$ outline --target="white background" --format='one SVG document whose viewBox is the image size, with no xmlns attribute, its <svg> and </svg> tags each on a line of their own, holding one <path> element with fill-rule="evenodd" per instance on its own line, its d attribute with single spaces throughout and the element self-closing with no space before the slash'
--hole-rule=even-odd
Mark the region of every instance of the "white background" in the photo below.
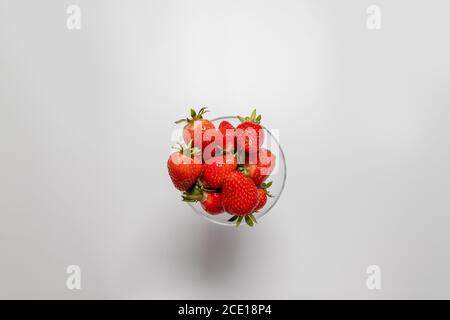
<svg viewBox="0 0 450 320">
<path fill-rule="evenodd" d="M 174 1 L 0 0 L 0 298 L 229 298 L 270 299 L 283 298 L 450 298 L 449 201 L 450 76 L 449 1 L 418 1 L 299 1 L 227 1 L 207 0 Z M 165 168 L 174 121 L 187 115 L 188 107 L 209 106 L 212 116 L 244 114 L 256 106 L 267 127 L 280 129 L 280 142 L 287 158 L 288 176 L 286 188 L 276 207 L 254 228 L 224 228 L 205 221 L 179 200 L 179 193 L 172 187 Z M 66 288 L 66 266 L 73 264 L 82 267 L 82 290 L 72 292 Z M 382 268 L 382 290 L 372 292 L 366 288 L 366 268 L 373 263 Z M 66 29 L 66 7 L 72 3 L 81 6 L 81 31 Z M 374 3 L 381 7 L 381 30 L 368 30 L 366 8 Z"/>
</svg>

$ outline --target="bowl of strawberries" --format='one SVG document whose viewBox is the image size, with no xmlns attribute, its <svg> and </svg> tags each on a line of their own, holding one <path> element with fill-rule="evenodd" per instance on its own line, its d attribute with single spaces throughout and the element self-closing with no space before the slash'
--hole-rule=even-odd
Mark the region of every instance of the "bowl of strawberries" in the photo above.
<svg viewBox="0 0 450 320">
<path fill-rule="evenodd" d="M 214 223 L 229 226 L 238 226 L 244 223 L 252 227 L 266 214 L 274 207 L 280 197 L 284 187 L 286 178 L 286 164 L 283 152 L 277 138 L 278 130 L 267 130 L 261 123 L 262 117 L 254 110 L 248 117 L 234 116 L 228 116 L 211 119 L 206 118 L 207 108 L 202 108 L 197 112 L 191 108 L 190 117 L 175 122 L 184 124 L 177 137 L 178 143 L 167 162 L 168 172 L 173 184 L 181 193 L 182 201 L 186 202 L 196 213 Z"/>
</svg>

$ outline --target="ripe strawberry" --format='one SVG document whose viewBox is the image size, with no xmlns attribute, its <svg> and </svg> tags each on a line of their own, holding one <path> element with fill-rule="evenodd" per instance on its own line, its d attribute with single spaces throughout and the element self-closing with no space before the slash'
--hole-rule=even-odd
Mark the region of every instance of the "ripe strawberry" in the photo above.
<svg viewBox="0 0 450 320">
<path fill-rule="evenodd" d="M 229 155 L 224 155 L 222 156 L 217 156 L 207 161 L 203 166 L 203 174 L 201 178 L 203 185 L 207 188 L 214 189 L 218 189 L 222 187 L 223 181 L 226 176 L 232 171 L 236 170 L 237 165 L 237 161 L 235 156 Z"/>
<path fill-rule="evenodd" d="M 262 183 L 261 187 L 258 190 L 259 195 L 259 199 L 257 204 L 254 210 L 255 212 L 260 209 L 263 208 L 267 201 L 267 197 L 273 197 L 267 189 L 272 185 L 272 182 L 267 182 L 269 183 Z"/>
<path fill-rule="evenodd" d="M 238 226 L 245 216 L 245 220 L 249 225 L 253 225 L 253 219 L 247 216 L 251 215 L 257 204 L 259 195 L 256 187 L 251 179 L 243 175 L 241 172 L 233 171 L 228 174 L 223 181 L 222 192 L 222 202 L 224 210 L 229 213 L 236 216 L 232 218 L 228 221 L 235 221 Z"/>
<path fill-rule="evenodd" d="M 201 202 L 201 205 L 204 210 L 210 214 L 215 215 L 224 212 L 224 210 L 222 204 L 222 194 L 218 192 L 209 192 L 211 193 L 207 193 L 207 195 L 206 199 Z"/>
<path fill-rule="evenodd" d="M 251 178 L 254 182 L 256 186 L 260 186 L 263 181 L 270 175 L 274 168 L 276 163 L 276 157 L 271 151 L 264 148 L 260 148 L 257 155 L 256 163 L 248 163 L 244 165 L 244 166 L 240 168 L 242 172 Z M 248 154 L 247 157 L 251 157 Z"/>
<path fill-rule="evenodd" d="M 182 197 L 183 201 L 188 202 L 195 202 L 200 201 L 202 208 L 208 213 L 212 215 L 219 214 L 223 212 L 222 199 L 222 194 L 218 192 L 209 192 L 205 189 L 201 183 L 197 183 L 196 185 L 189 190 L 183 193 Z"/>
<path fill-rule="evenodd" d="M 261 115 L 256 116 L 256 110 L 253 110 L 252 114 L 248 117 L 242 117 L 238 116 L 238 119 L 242 122 L 237 126 L 236 131 L 237 143 L 238 147 L 246 152 L 254 152 L 259 149 L 262 144 L 264 140 L 264 131 L 260 123 L 261 119 Z"/>
<path fill-rule="evenodd" d="M 267 200 L 267 196 L 265 190 L 261 188 L 258 189 L 259 197 L 258 203 L 254 210 L 256 211 L 262 208 L 266 204 Z"/>
<path fill-rule="evenodd" d="M 236 140 L 235 129 L 233 125 L 229 122 L 224 120 L 219 125 L 218 129 L 221 133 L 223 138 L 222 147 L 224 151 L 232 153 L 235 151 L 236 147 Z"/>
<path fill-rule="evenodd" d="M 192 187 L 201 175 L 203 170 L 202 162 L 197 158 L 193 158 L 197 149 L 192 149 L 187 146 L 180 146 L 180 149 L 178 151 L 171 154 L 167 162 L 168 172 L 171 179 L 174 185 L 177 189 L 181 191 L 185 191 Z"/>
<path fill-rule="evenodd" d="M 193 109 L 190 110 L 191 118 L 181 119 L 175 122 L 177 124 L 184 122 L 186 122 L 183 131 L 183 138 L 186 143 L 190 143 L 192 140 L 192 145 L 200 147 L 201 145 L 202 151 L 211 141 L 205 141 L 204 137 L 205 131 L 210 130 L 215 128 L 212 122 L 206 119 L 203 119 L 203 115 L 208 111 L 206 107 L 199 109 L 198 113 Z"/>
</svg>

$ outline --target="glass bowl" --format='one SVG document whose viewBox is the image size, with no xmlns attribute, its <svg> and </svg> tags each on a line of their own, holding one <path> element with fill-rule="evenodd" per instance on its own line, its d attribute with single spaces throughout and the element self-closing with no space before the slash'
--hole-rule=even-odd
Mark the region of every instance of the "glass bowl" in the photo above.
<svg viewBox="0 0 450 320">
<path fill-rule="evenodd" d="M 267 202 L 263 208 L 254 213 L 255 218 L 259 221 L 264 216 L 275 206 L 281 195 L 285 185 L 287 171 L 285 159 L 283 151 L 277 139 L 278 137 L 278 130 L 274 130 L 271 132 L 264 127 L 263 126 L 265 137 L 262 147 L 270 150 L 276 157 L 275 166 L 270 176 L 264 181 L 267 182 L 272 181 L 272 186 L 268 189 L 273 197 L 268 197 Z M 198 202 L 194 203 L 190 203 L 186 203 L 199 215 L 204 218 L 213 223 L 225 226 L 236 226 L 236 223 L 227 221 L 233 216 L 230 214 L 225 212 L 217 215 L 212 215 L 206 212 Z M 221 117 L 210 120 L 217 128 L 220 122 L 224 120 L 228 121 L 235 127 L 241 123 L 236 116 L 226 116 L 225 117 Z M 245 221 L 241 224 L 244 225 Z"/>
</svg>

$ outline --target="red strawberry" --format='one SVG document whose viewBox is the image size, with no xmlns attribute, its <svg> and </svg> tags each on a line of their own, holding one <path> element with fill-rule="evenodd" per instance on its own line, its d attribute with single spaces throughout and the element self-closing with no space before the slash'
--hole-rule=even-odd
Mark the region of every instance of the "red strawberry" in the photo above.
<svg viewBox="0 0 450 320">
<path fill-rule="evenodd" d="M 207 161 L 203 166 L 203 174 L 201 180 L 205 188 L 218 189 L 222 187 L 223 181 L 226 176 L 229 173 L 236 170 L 237 165 L 237 161 L 235 156 L 229 155 L 225 155 L 221 156 L 217 156 Z"/>
<path fill-rule="evenodd" d="M 169 157 L 167 164 L 169 175 L 174 185 L 178 190 L 182 191 L 186 191 L 194 185 L 197 180 L 201 175 L 203 170 L 203 166 L 200 159 L 192 157 L 196 151 L 195 149 L 191 149 L 185 146 L 181 146 L 179 151 L 172 153 Z"/>
<path fill-rule="evenodd" d="M 262 144 L 264 140 L 264 130 L 260 124 L 261 115 L 256 116 L 256 110 L 253 110 L 252 114 L 248 117 L 242 117 L 238 116 L 238 119 L 242 122 L 237 126 L 236 131 L 237 143 L 238 147 L 246 152 L 253 152 L 257 151 Z"/>
<path fill-rule="evenodd" d="M 207 193 L 207 195 L 206 199 L 201 202 L 201 206 L 202 206 L 204 210 L 210 214 L 215 215 L 224 212 L 224 210 L 222 204 L 222 194 L 218 192 L 210 192 L 212 193 Z"/>
<path fill-rule="evenodd" d="M 254 218 L 253 216 L 250 217 L 258 202 L 258 197 L 259 195 L 256 187 L 251 179 L 245 176 L 240 171 L 233 171 L 228 174 L 223 181 L 222 192 L 222 202 L 224 210 L 229 213 L 235 215 L 235 216 L 228 221 L 235 221 L 238 226 L 245 216 L 245 220 L 249 225 L 253 226 Z"/>
<path fill-rule="evenodd" d="M 268 182 L 270 183 L 262 183 L 261 187 L 258 189 L 259 197 L 258 203 L 255 208 L 254 211 L 256 211 L 262 208 L 263 208 L 267 201 L 267 197 L 273 197 L 267 189 L 272 185 L 272 182 Z"/>
<path fill-rule="evenodd" d="M 235 129 L 233 125 L 229 122 L 224 120 L 219 125 L 218 129 L 221 133 L 223 138 L 222 147 L 226 152 L 231 152 L 232 154 L 235 150 L 236 146 L 236 140 Z"/>
<path fill-rule="evenodd" d="M 251 178 L 254 182 L 256 186 L 260 186 L 263 181 L 270 175 L 274 168 L 276 163 L 276 157 L 271 151 L 264 148 L 260 148 L 257 155 L 256 163 L 250 163 L 254 161 L 251 161 L 244 166 L 242 171 Z M 247 157 L 252 158 L 249 154 Z"/>
<path fill-rule="evenodd" d="M 267 197 L 266 193 L 263 188 L 262 190 L 261 187 L 259 190 L 258 188 L 259 198 L 258 203 L 254 210 L 256 211 L 260 209 L 265 205 L 267 201 Z"/>
<path fill-rule="evenodd" d="M 207 192 L 200 182 L 193 187 L 189 190 L 183 193 L 182 197 L 183 201 L 188 202 L 195 202 L 200 201 L 202 208 L 208 213 L 212 215 L 219 214 L 223 212 L 222 199 L 222 194 L 218 192 Z"/>
<path fill-rule="evenodd" d="M 202 108 L 197 112 L 193 109 L 190 110 L 191 118 L 181 119 L 174 123 L 178 123 L 187 122 L 183 130 L 183 138 L 186 143 L 190 143 L 192 140 L 192 145 L 200 147 L 201 145 L 202 151 L 211 141 L 207 141 L 203 138 L 206 131 L 215 128 L 212 122 L 206 119 L 203 119 L 203 115 L 208 112 L 207 108 Z"/>
</svg>

